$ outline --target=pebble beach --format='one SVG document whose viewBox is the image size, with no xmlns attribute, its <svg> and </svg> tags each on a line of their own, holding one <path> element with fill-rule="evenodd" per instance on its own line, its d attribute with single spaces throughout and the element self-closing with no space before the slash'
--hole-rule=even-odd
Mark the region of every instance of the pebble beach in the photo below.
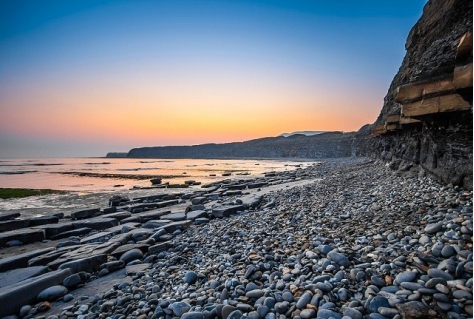
<svg viewBox="0 0 474 319">
<path fill-rule="evenodd" d="M 16 266 L 12 269 L 1 268 L 12 256 L 0 259 L 1 278 L 7 278 L 12 272 L 33 267 L 47 267 L 41 273 L 0 287 L 2 315 L 11 318 L 131 318 L 234 319 L 333 318 L 337 319 L 434 318 L 472 318 L 472 192 L 451 185 L 443 186 L 416 170 L 392 171 L 387 165 L 367 159 L 345 159 L 323 162 L 317 165 L 269 176 L 254 182 L 206 185 L 202 190 L 169 200 L 176 200 L 177 209 L 160 215 L 164 209 L 125 198 L 114 210 L 116 223 L 107 228 L 75 233 L 49 243 L 47 250 L 27 260 L 27 265 Z M 6 309 L 5 302 L 23 294 L 20 288 L 33 286 L 40 291 L 31 293 L 34 298 Z M 38 288 L 37 278 L 48 276 L 55 279 Z M 71 218 L 83 222 L 89 218 L 106 218 L 101 210 L 99 215 Z"/>
</svg>

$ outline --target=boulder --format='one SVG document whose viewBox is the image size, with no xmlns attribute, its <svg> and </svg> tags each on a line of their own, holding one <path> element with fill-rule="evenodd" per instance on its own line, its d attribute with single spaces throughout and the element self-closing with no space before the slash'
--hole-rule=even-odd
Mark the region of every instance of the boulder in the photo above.
<svg viewBox="0 0 474 319">
<path fill-rule="evenodd" d="M 196 211 L 191 211 L 187 213 L 186 219 L 188 220 L 192 220 L 193 221 L 198 218 L 205 217 L 207 218 L 208 216 L 207 212 L 203 210 L 194 210 Z"/>
<path fill-rule="evenodd" d="M 138 244 L 129 244 L 123 245 L 117 248 L 112 252 L 110 254 L 116 258 L 118 258 L 128 251 L 134 250 L 137 249 L 141 251 L 142 253 L 142 255 L 147 252 L 149 251 L 149 245 L 145 244 L 140 244 L 136 243 Z"/>
<path fill-rule="evenodd" d="M 53 240 L 71 237 L 72 236 L 81 236 L 89 233 L 93 229 L 86 227 L 82 227 L 84 228 L 80 228 L 67 231 L 51 236 L 50 239 Z"/>
<path fill-rule="evenodd" d="M 159 220 L 150 220 L 145 223 L 142 227 L 148 229 L 156 229 L 162 227 L 167 224 L 171 223 L 173 221 L 166 219 L 161 219 Z"/>
<path fill-rule="evenodd" d="M 8 257 L 0 259 L 0 272 L 4 272 L 12 269 L 28 267 L 28 261 L 32 258 L 48 253 L 56 249 L 52 248 L 54 247 L 50 247 L 44 249 L 36 250 L 29 252 Z"/>
<path fill-rule="evenodd" d="M 11 315 L 18 313 L 23 305 L 36 303 L 38 295 L 43 290 L 52 286 L 61 284 L 64 279 L 72 274 L 71 269 L 63 269 L 54 271 L 35 277 L 24 280 L 17 284 L 10 286 L 0 288 L 0 312 L 0 317 Z"/>
<path fill-rule="evenodd" d="M 12 220 L 18 217 L 20 217 L 21 214 L 16 212 L 0 212 L 0 221 L 3 221 Z"/>
<path fill-rule="evenodd" d="M 119 224 L 117 219 L 113 218 L 106 218 L 98 217 L 96 218 L 92 218 L 90 219 L 73 222 L 73 225 L 75 229 L 87 227 L 96 230 L 103 230 L 112 227 L 116 226 Z"/>
<path fill-rule="evenodd" d="M 0 232 L 5 232 L 28 227 L 30 224 L 30 220 L 28 219 L 24 219 L 26 220 L 12 220 L 0 221 Z"/>
<path fill-rule="evenodd" d="M 235 212 L 244 210 L 244 207 L 241 205 L 231 205 L 229 206 L 225 206 L 217 208 L 212 209 L 212 214 L 215 218 L 219 218 L 228 217 L 232 214 L 237 213 Z"/>
<path fill-rule="evenodd" d="M 177 230 L 183 230 L 188 228 L 192 223 L 192 221 L 188 220 L 184 220 L 182 221 L 178 221 L 169 223 L 161 227 L 160 229 L 164 229 L 167 233 L 172 233 Z"/>
<path fill-rule="evenodd" d="M 58 269 L 70 269 L 73 273 L 77 273 L 82 271 L 86 272 L 91 273 L 100 269 L 100 267 L 103 263 L 107 262 L 107 255 L 103 254 L 101 255 L 97 255 L 85 258 L 78 259 L 63 263 L 63 264 L 59 265 Z"/>
<path fill-rule="evenodd" d="M 169 210 L 160 210 L 156 209 L 158 210 L 153 210 L 145 212 L 146 213 L 141 213 L 137 215 L 140 221 L 140 222 L 144 223 L 150 220 L 156 220 L 160 218 L 162 216 L 171 213 L 171 211 Z"/>
<path fill-rule="evenodd" d="M 45 232 L 41 229 L 25 228 L 27 229 L 22 229 L 4 232 L 0 234 L 0 247 L 5 246 L 7 242 L 14 241 L 12 240 L 17 240 L 25 244 L 41 241 L 45 239 Z"/>
<path fill-rule="evenodd" d="M 118 212 L 111 213 L 109 214 L 105 214 L 100 217 L 105 218 L 114 218 L 120 221 L 121 220 L 131 217 L 132 215 L 130 212 L 126 211 L 120 211 Z"/>
<path fill-rule="evenodd" d="M 8 286 L 17 284 L 24 280 L 41 275 L 48 272 L 48 268 L 44 266 L 34 266 L 36 267 L 19 268 L 0 273 L 0 288 Z"/>
<path fill-rule="evenodd" d="M 167 220 L 176 221 L 181 221 L 186 219 L 186 215 L 185 212 L 173 212 L 175 213 L 171 213 L 164 216 Z"/>
<path fill-rule="evenodd" d="M 62 297 L 67 294 L 68 290 L 67 288 L 61 285 L 55 285 L 45 289 L 38 294 L 38 300 L 41 301 L 54 301 Z"/>
<path fill-rule="evenodd" d="M 174 246 L 173 245 L 170 241 L 168 241 L 166 242 L 160 243 L 155 245 L 148 248 L 148 252 L 150 256 L 151 255 L 157 254 L 163 251 L 165 251 Z"/>
<path fill-rule="evenodd" d="M 110 232 L 106 231 L 103 231 L 81 239 L 80 244 L 92 243 L 97 242 L 104 242 L 111 238 L 114 235 Z"/>
<path fill-rule="evenodd" d="M 136 248 L 131 250 L 124 252 L 119 259 L 125 263 L 126 264 L 131 261 L 138 259 L 142 259 L 143 257 L 143 253 L 140 249 Z"/>
<path fill-rule="evenodd" d="M 94 217 L 100 214 L 100 209 L 98 208 L 93 208 L 95 209 L 80 210 L 82 211 L 75 212 L 70 215 L 72 219 L 81 219 Z"/>
<path fill-rule="evenodd" d="M 36 228 L 44 230 L 46 238 L 51 238 L 54 236 L 74 229 L 73 222 L 65 222 L 67 223 L 50 224 L 46 225 L 38 226 Z"/>
<path fill-rule="evenodd" d="M 42 217 L 38 217 L 30 219 L 30 226 L 37 226 L 49 224 L 56 224 L 59 222 L 59 218 L 55 216 L 40 216 Z"/>
</svg>

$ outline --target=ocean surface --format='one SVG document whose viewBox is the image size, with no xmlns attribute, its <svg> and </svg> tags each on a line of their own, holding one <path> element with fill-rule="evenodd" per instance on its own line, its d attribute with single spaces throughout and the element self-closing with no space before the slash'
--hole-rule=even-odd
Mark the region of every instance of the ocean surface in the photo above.
<svg viewBox="0 0 474 319">
<path fill-rule="evenodd" d="M 303 162 L 272 160 L 230 160 L 190 159 L 142 159 L 116 158 L 23 158 L 21 159 L 0 159 L 0 188 L 19 188 L 50 189 L 80 192 L 112 192 L 117 190 L 151 186 L 150 179 L 154 177 L 162 177 L 162 182 L 181 183 L 190 180 L 206 183 L 227 178 L 254 178 L 266 172 L 293 170 L 297 167 L 307 167 L 315 162 Z M 223 174 L 230 174 L 230 176 L 223 177 Z"/>
</svg>

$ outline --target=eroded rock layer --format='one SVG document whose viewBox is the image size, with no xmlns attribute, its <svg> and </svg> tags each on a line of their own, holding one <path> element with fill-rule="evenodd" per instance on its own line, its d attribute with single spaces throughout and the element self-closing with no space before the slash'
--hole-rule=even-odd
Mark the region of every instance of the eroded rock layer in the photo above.
<svg viewBox="0 0 474 319">
<path fill-rule="evenodd" d="M 472 41 L 472 1 L 464 0 L 431 0 L 425 5 L 422 16 L 409 33 L 405 47 L 407 51 L 404 60 L 387 93 L 381 113 L 372 127 L 372 138 L 368 140 L 365 150 L 391 163 L 391 168 L 405 170 L 414 165 L 420 168 L 422 173 L 429 173 L 445 183 L 450 183 L 472 189 Z"/>
</svg>

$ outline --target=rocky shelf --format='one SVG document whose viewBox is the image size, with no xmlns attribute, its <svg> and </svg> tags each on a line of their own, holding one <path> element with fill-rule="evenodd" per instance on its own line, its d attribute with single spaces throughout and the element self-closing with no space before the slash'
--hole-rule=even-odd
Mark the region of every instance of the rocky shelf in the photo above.
<svg viewBox="0 0 474 319">
<path fill-rule="evenodd" d="M 351 160 L 346 159 L 285 173 L 272 174 L 257 181 L 230 180 L 222 184 L 208 185 L 189 195 L 161 195 L 130 199 L 115 195 L 104 209 L 95 208 L 71 213 L 67 221 L 63 215 L 41 225 L 17 230 L 32 241 L 42 240 L 36 232 L 44 234 L 46 246 L 0 259 L 0 316 L 56 318 L 223 318 L 337 318 L 472 318 L 472 192 L 456 187 L 445 187 L 428 178 L 419 178 L 416 172 L 395 173 L 384 165 L 363 159 Z M 4 245 L 17 245 L 20 239 L 11 237 Z M 3 214 L 3 224 L 19 216 Z"/>
</svg>

